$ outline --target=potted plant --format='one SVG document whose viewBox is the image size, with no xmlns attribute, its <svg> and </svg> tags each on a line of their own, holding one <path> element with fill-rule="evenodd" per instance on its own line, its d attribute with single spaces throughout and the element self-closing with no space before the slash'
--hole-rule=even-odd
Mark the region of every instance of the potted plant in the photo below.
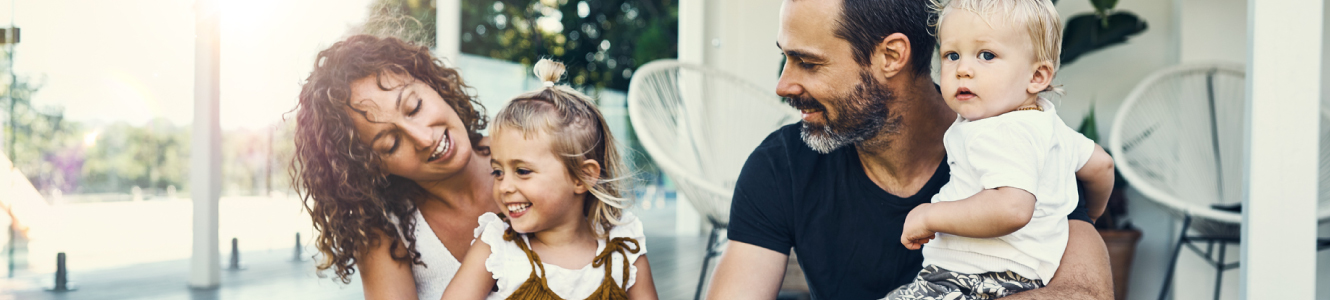
<svg viewBox="0 0 1330 300">
<path fill-rule="evenodd" d="M 1071 17 L 1063 24 L 1062 51 L 1060 57 L 1060 61 L 1063 66 L 1070 64 L 1077 60 L 1080 56 L 1118 44 L 1126 42 L 1129 37 L 1145 31 L 1148 27 L 1147 23 L 1131 12 L 1114 10 L 1118 0 L 1089 0 L 1095 9 L 1094 13 L 1083 13 Z M 1055 5 L 1058 0 L 1051 0 Z"/>
</svg>

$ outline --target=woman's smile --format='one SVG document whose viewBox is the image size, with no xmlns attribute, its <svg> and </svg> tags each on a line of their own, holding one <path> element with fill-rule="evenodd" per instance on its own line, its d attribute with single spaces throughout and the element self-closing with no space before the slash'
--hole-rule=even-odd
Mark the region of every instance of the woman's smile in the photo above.
<svg viewBox="0 0 1330 300">
<path fill-rule="evenodd" d="M 431 163 L 444 160 L 450 157 L 453 152 L 451 147 L 453 143 L 449 133 L 446 129 L 434 147 L 427 161 Z"/>
</svg>

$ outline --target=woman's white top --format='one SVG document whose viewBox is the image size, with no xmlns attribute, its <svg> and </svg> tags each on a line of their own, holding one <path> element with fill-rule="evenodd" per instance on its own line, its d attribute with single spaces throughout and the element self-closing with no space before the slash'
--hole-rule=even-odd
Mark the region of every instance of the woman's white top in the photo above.
<svg viewBox="0 0 1330 300">
<path fill-rule="evenodd" d="M 485 261 L 485 266 L 495 279 L 498 290 L 489 294 L 487 299 L 506 299 L 531 277 L 533 268 L 526 254 L 514 242 L 504 241 L 503 236 L 509 225 L 493 213 L 485 213 L 479 217 L 479 226 L 475 231 L 476 239 L 489 245 L 492 253 Z M 599 287 L 605 276 L 604 268 L 608 267 L 615 284 L 623 286 L 623 268 L 625 261 L 624 256 L 617 253 L 611 255 L 612 263 L 598 267 L 592 267 L 592 262 L 579 269 L 568 269 L 547 263 L 542 263 L 549 288 L 560 297 L 564 299 L 586 299 Z M 647 248 L 641 222 L 632 214 L 625 210 L 619 224 L 609 231 L 609 238 L 627 237 L 637 240 L 640 251 L 636 253 L 625 252 L 630 268 L 627 289 L 635 283 L 638 269 L 631 264 L 639 257 L 646 254 Z M 606 239 L 598 239 L 596 252 L 587 255 L 598 255 L 606 248 Z M 523 234 L 522 238 L 530 245 L 527 235 Z"/>
<path fill-rule="evenodd" d="M 441 299 L 445 289 L 460 268 L 461 264 L 444 245 L 431 228 L 418 209 L 414 214 L 415 222 L 414 232 L 416 249 L 421 255 L 421 260 L 425 265 L 412 264 L 411 269 L 415 282 L 418 299 L 423 300 Z M 397 221 L 396 217 L 390 217 L 390 221 L 396 225 Z M 398 236 L 404 241 L 404 237 Z"/>
<path fill-rule="evenodd" d="M 932 199 L 933 203 L 965 199 L 983 190 L 1001 187 L 1014 187 L 1030 192 L 1036 199 L 1034 215 L 1026 226 L 1008 235 L 994 238 L 971 238 L 942 233 L 923 247 L 924 265 L 932 264 L 956 272 L 971 274 L 1011 271 L 1030 279 L 1047 281 L 1052 278 L 1064 253 L 1068 238 L 1067 216 L 1076 208 L 1079 198 L 1075 173 L 1088 161 L 1095 148 L 1094 142 L 1068 127 L 1057 115 L 1052 103 L 1040 98 L 1037 103 L 1043 110 L 1015 111 L 975 121 L 958 118 L 946 132 L 944 138 L 951 178 Z"/>
</svg>

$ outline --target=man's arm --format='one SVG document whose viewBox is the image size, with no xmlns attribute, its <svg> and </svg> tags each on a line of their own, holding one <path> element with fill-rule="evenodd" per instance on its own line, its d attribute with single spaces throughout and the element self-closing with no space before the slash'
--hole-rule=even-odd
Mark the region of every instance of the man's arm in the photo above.
<svg viewBox="0 0 1330 300">
<path fill-rule="evenodd" d="M 709 288 L 706 299 L 775 299 L 780 289 L 788 259 L 787 255 L 768 249 L 739 241 L 730 241 L 718 264 Z"/>
<path fill-rule="evenodd" d="M 1092 224 L 1079 220 L 1069 220 L 1070 231 L 1068 244 L 1055 275 L 1046 287 L 1020 293 L 1003 298 L 1013 300 L 1057 299 L 1097 299 L 1104 300 L 1113 299 L 1113 285 L 1107 249 L 1102 239 L 1094 228 Z"/>
</svg>

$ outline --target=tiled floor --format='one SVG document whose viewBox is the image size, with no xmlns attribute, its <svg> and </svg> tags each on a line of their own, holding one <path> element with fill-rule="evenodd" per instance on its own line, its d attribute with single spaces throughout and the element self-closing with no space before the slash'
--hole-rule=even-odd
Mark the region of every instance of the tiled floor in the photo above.
<svg viewBox="0 0 1330 300">
<path fill-rule="evenodd" d="M 266 251 L 241 252 L 242 264 L 247 268 L 239 271 L 223 270 L 221 287 L 210 290 L 193 290 L 187 287 L 189 261 L 180 259 L 136 264 L 130 266 L 90 271 L 70 270 L 70 278 L 79 290 L 71 292 L 49 292 L 42 289 L 52 285 L 52 275 L 26 273 L 12 279 L 0 279 L 0 300 L 15 299 L 34 300 L 53 299 L 363 299 L 361 286 L 357 280 L 344 285 L 327 278 L 318 278 L 312 261 L 291 262 L 293 254 L 288 250 Z M 632 210 L 646 223 L 648 256 L 651 260 L 652 272 L 660 298 L 674 300 L 693 299 L 706 243 L 706 236 L 679 236 L 674 233 L 674 207 L 672 201 L 654 202 L 651 210 L 641 205 Z M 223 261 L 230 259 L 224 255 Z"/>
</svg>

